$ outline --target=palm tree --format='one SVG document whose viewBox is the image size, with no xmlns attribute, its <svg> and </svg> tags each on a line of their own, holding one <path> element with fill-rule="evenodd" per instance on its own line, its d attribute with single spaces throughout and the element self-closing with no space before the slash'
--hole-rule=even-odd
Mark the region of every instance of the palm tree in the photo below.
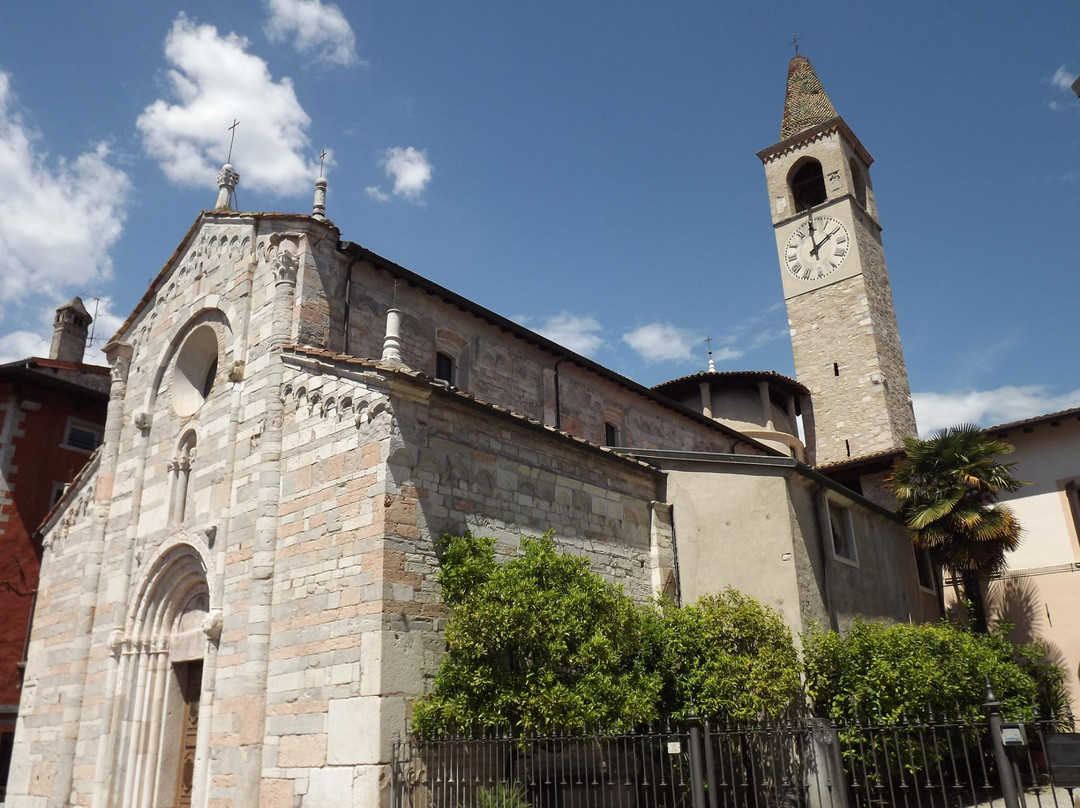
<svg viewBox="0 0 1080 808">
<path fill-rule="evenodd" d="M 963 424 L 937 431 L 928 439 L 908 438 L 904 440 L 905 458 L 886 482 L 898 499 L 898 514 L 904 519 L 916 548 L 928 550 L 933 560 L 947 568 L 962 582 L 965 597 L 972 603 L 974 629 L 985 633 L 988 629 L 985 603 L 980 585 L 980 575 L 999 573 L 1006 567 L 1005 553 L 1016 548 L 1022 539 L 1022 528 L 1009 507 L 997 503 L 998 493 L 1017 491 L 1023 483 L 1013 476 L 1012 469 L 1016 464 L 999 462 L 998 458 L 1014 451 L 1013 445 L 992 438 L 976 425 Z"/>
</svg>

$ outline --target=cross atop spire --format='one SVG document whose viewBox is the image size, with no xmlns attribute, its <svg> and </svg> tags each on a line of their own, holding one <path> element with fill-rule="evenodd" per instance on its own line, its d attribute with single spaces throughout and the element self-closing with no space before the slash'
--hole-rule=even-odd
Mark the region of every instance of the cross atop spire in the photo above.
<svg viewBox="0 0 1080 808">
<path fill-rule="evenodd" d="M 780 141 L 785 140 L 801 132 L 837 117 L 836 111 L 828 97 L 809 60 L 805 56 L 797 55 L 790 62 L 788 75 L 784 110 L 781 128 Z M 793 35 L 794 43 L 797 51 L 797 38 Z"/>
<path fill-rule="evenodd" d="M 231 159 L 235 136 L 235 128 L 239 125 L 239 121 L 235 117 L 232 125 L 228 128 L 230 132 L 230 143 L 228 155 L 226 163 L 231 163 Z"/>
</svg>

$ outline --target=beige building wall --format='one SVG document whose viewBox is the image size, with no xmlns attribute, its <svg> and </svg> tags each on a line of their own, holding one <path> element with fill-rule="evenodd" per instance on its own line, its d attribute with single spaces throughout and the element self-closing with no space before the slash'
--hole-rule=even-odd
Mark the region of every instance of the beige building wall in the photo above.
<svg viewBox="0 0 1080 808">
<path fill-rule="evenodd" d="M 1080 502 L 1075 491 L 1080 484 L 1080 423 L 1076 410 L 1058 417 L 1048 416 L 1010 428 L 987 430 L 990 434 L 1014 445 L 1017 451 L 1007 459 L 1017 462 L 1015 476 L 1030 483 L 1000 499 L 1012 508 L 1025 532 L 1021 547 L 1007 555 L 1008 569 L 1001 579 L 990 582 L 988 599 L 992 616 L 1015 625 L 1014 638 L 1021 640 L 1042 639 L 1047 645 L 1051 660 L 1064 666 L 1075 712 L 1080 710 L 1080 524 Z"/>
<path fill-rule="evenodd" d="M 735 457 L 690 457 L 676 453 L 641 453 L 667 472 L 667 494 L 672 505 L 683 601 L 688 603 L 730 585 L 777 609 L 797 634 L 813 626 L 844 630 L 858 617 L 891 621 L 921 621 L 937 619 L 940 614 L 936 592 L 919 589 L 912 546 L 902 525 L 885 510 L 824 478 L 789 458 L 746 460 Z M 842 558 L 835 552 L 829 507 L 849 518 L 855 558 Z"/>
</svg>

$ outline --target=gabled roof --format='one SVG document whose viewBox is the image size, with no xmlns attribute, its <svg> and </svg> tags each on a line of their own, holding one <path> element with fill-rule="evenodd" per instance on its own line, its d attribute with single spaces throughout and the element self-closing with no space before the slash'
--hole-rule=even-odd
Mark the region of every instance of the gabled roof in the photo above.
<svg viewBox="0 0 1080 808">
<path fill-rule="evenodd" d="M 32 357 L 0 365 L 0 380 L 20 381 L 70 395 L 81 399 L 103 401 L 107 401 L 110 371 L 108 367 L 39 357 Z"/>
<path fill-rule="evenodd" d="M 331 223 L 316 219 L 309 214 L 260 212 L 210 211 L 204 210 L 198 215 L 173 252 L 150 283 L 147 290 L 126 319 L 110 339 L 110 343 L 120 339 L 142 312 L 155 298 L 157 292 L 174 267 L 178 259 L 182 257 L 190 246 L 194 237 L 205 222 L 256 220 L 260 219 L 277 220 L 287 219 L 304 220 L 322 229 L 332 228 L 336 230 Z"/>
<path fill-rule="evenodd" d="M 450 397 L 485 410 L 496 416 L 509 419 L 533 428 L 538 429 L 594 451 L 613 456 L 627 463 L 656 472 L 655 466 L 633 457 L 631 451 L 615 447 L 603 446 L 565 431 L 559 430 L 527 415 L 516 412 L 500 405 L 485 401 L 464 391 L 446 386 L 443 382 L 416 371 L 404 367 L 388 365 L 376 360 L 354 357 L 344 354 L 336 354 L 327 350 L 294 345 L 284 345 L 284 355 L 316 360 L 326 365 L 337 365 L 353 369 L 362 368 L 408 378 L 419 384 L 430 386 L 435 394 Z"/>
<path fill-rule="evenodd" d="M 476 397 L 464 391 L 449 388 L 442 382 L 417 371 L 401 367 L 394 367 L 382 364 L 379 360 L 355 357 L 345 354 L 337 354 L 328 350 L 297 345 L 286 345 L 282 347 L 285 354 L 332 362 L 348 367 L 365 367 L 396 372 L 431 384 L 434 388 L 445 391 L 498 413 L 506 414 L 541 427 L 548 431 L 563 435 L 577 442 L 610 451 L 609 447 L 602 447 L 578 436 L 543 424 L 530 417 Z M 785 456 L 780 452 L 730 427 L 623 378 L 625 383 L 647 398 L 679 415 L 702 424 L 768 456 Z M 618 375 L 608 371 L 613 377 Z"/>
<path fill-rule="evenodd" d="M 1044 423 L 1069 419 L 1080 419 L 1080 407 L 1078 407 L 1046 414 L 988 427 L 984 431 L 988 433 L 997 433 L 1018 428 L 1038 425 Z"/>
</svg>

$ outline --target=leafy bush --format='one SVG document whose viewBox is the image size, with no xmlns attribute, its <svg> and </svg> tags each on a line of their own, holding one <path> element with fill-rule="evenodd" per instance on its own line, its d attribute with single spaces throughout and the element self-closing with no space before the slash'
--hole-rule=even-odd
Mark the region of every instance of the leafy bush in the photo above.
<svg viewBox="0 0 1080 808">
<path fill-rule="evenodd" d="M 439 579 L 452 613 L 446 632 L 448 650 L 435 677 L 433 694 L 415 707 L 414 727 L 421 735 L 453 729 L 502 727 L 522 731 L 541 732 L 561 727 L 599 726 L 609 730 L 627 729 L 656 718 L 662 679 L 651 662 L 655 657 L 655 631 L 643 613 L 618 587 L 590 571 L 586 559 L 557 553 L 551 537 L 523 540 L 522 556 L 501 564 L 495 562 L 493 538 L 447 537 L 443 569 Z"/>
<path fill-rule="evenodd" d="M 519 782 L 511 783 L 500 782 L 491 787 L 483 787 L 478 790 L 471 804 L 473 808 L 532 808 L 529 801 L 523 784 Z"/>
<path fill-rule="evenodd" d="M 452 610 L 446 636 L 448 650 L 435 677 L 433 693 L 415 706 L 414 728 L 421 736 L 453 730 L 500 728 L 537 732 L 585 726 L 610 732 L 630 729 L 663 716 L 686 717 L 692 705 L 698 712 L 747 719 L 782 713 L 799 687 L 797 656 L 790 633 L 778 613 L 731 589 L 682 609 L 671 602 L 637 606 L 621 589 L 590 570 L 586 559 L 558 553 L 551 536 L 523 541 L 521 556 L 500 564 L 495 558 L 493 538 L 444 537 L 444 559 L 439 578 L 445 600 Z"/>
<path fill-rule="evenodd" d="M 1062 689 L 1063 669 L 1046 663 L 1040 646 L 1016 646 L 1005 638 L 1008 626 L 1000 626 L 987 635 L 948 623 L 910 625 L 858 622 L 845 634 L 813 632 L 804 637 L 804 666 L 807 688 L 819 711 L 842 722 L 871 718 L 894 723 L 904 716 L 924 716 L 930 711 L 940 717 L 980 720 L 985 716 L 984 702 L 987 677 L 1007 716 L 1028 719 L 1033 718 L 1033 705 L 1043 699 L 1042 709 L 1060 706 L 1044 702 Z"/>
<path fill-rule="evenodd" d="M 775 717 L 786 709 L 800 691 L 798 658 L 790 632 L 778 612 L 729 587 L 722 594 L 702 597 L 695 605 L 679 608 L 669 601 L 662 605 L 662 656 L 660 664 L 665 676 L 665 712 L 676 717 L 686 717 L 692 705 L 699 714 L 724 716 L 737 720 L 755 720 L 764 716 Z"/>
</svg>

